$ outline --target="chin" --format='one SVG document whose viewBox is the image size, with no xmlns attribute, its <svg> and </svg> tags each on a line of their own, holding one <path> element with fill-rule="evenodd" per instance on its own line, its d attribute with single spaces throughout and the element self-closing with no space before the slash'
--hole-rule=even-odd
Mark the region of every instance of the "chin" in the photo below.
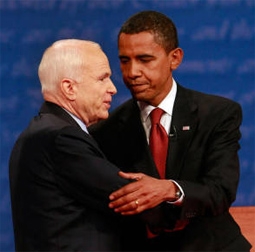
<svg viewBox="0 0 255 252">
<path fill-rule="evenodd" d="M 133 93 L 133 98 L 139 101 L 142 101 L 146 102 L 148 100 L 146 96 L 144 94 L 140 93 Z"/>
<path fill-rule="evenodd" d="M 100 120 L 104 120 L 108 118 L 109 117 L 109 113 L 108 112 L 103 114 L 102 114 L 100 118 Z"/>
</svg>

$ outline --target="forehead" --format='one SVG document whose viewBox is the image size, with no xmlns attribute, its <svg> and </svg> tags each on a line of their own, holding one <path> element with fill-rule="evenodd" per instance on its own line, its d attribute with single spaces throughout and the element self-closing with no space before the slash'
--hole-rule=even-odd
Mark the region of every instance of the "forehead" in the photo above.
<svg viewBox="0 0 255 252">
<path fill-rule="evenodd" d="M 84 59 L 88 66 L 90 66 L 94 67 L 98 65 L 108 65 L 108 59 L 104 52 L 101 49 L 97 48 L 92 48 L 92 49 L 84 51 Z"/>
<path fill-rule="evenodd" d="M 142 33 L 132 34 L 126 34 L 124 33 L 120 34 L 119 41 L 118 40 L 119 46 L 119 53 L 120 55 L 125 54 L 142 54 L 146 52 L 147 53 L 154 53 L 158 51 L 164 50 L 162 46 L 155 42 L 155 39 L 153 34 L 149 32 L 140 32 Z"/>
<path fill-rule="evenodd" d="M 87 64 L 86 65 L 87 70 L 86 72 L 90 75 L 97 76 L 101 76 L 102 74 L 106 74 L 111 75 L 111 71 L 108 59 L 105 54 L 101 51 L 99 51 L 95 53 L 90 53 L 88 58 L 88 55 L 87 54 L 86 60 Z"/>
</svg>

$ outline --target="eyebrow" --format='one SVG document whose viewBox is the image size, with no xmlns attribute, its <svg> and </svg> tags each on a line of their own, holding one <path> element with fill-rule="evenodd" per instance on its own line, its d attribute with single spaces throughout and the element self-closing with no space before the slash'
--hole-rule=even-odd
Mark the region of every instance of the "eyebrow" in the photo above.
<svg viewBox="0 0 255 252">
<path fill-rule="evenodd" d="M 106 72 L 102 74 L 99 76 L 99 79 L 103 78 L 107 78 L 111 76 L 111 72 Z"/>
<path fill-rule="evenodd" d="M 134 57 L 136 58 L 155 58 L 155 56 L 154 55 L 146 54 L 139 54 Z M 123 55 L 119 55 L 119 59 L 126 58 L 131 58 L 129 56 Z"/>
</svg>

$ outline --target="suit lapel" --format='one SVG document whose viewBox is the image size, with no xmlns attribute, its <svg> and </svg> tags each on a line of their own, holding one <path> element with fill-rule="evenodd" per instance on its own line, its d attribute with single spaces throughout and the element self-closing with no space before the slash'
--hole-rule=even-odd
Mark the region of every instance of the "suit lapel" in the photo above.
<svg viewBox="0 0 255 252">
<path fill-rule="evenodd" d="M 185 156 L 189 147 L 197 127 L 197 106 L 192 100 L 191 96 L 188 90 L 178 85 L 176 98 L 173 110 L 173 116 L 171 125 L 169 146 L 168 159 L 167 163 L 166 174 L 167 178 L 178 179 L 185 159 Z"/>
</svg>

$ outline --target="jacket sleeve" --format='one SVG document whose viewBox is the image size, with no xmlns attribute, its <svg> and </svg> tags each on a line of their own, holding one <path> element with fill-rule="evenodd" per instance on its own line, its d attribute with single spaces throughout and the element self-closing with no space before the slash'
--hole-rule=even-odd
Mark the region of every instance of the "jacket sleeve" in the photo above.
<svg viewBox="0 0 255 252">
<path fill-rule="evenodd" d="M 120 177 L 118 174 L 119 170 L 116 166 L 107 161 L 103 154 L 98 147 L 95 141 L 87 134 L 72 127 L 66 127 L 58 134 L 55 140 L 55 147 L 56 151 L 54 154 L 54 159 L 56 170 L 55 169 L 56 179 L 60 187 L 67 193 L 71 195 L 80 202 L 100 210 L 108 212 L 111 211 L 108 207 L 110 193 L 127 184 L 129 181 Z"/>
<path fill-rule="evenodd" d="M 235 199 L 240 175 L 239 166 L 239 160 L 238 156 L 240 134 L 240 127 L 242 119 L 242 113 L 241 108 L 237 103 L 229 102 L 215 110 L 215 115 L 212 113 L 209 120 L 207 117 L 207 122 L 202 122 L 205 133 L 196 136 L 196 146 L 199 146 L 198 141 L 203 146 L 199 149 L 204 149 L 200 155 L 198 149 L 197 156 L 200 156 L 196 162 L 186 162 L 186 170 L 189 164 L 190 172 L 198 170 L 197 177 L 193 180 L 176 180 L 183 189 L 185 193 L 185 198 L 182 207 L 182 217 L 187 218 L 192 218 L 198 216 L 206 216 L 217 215 L 227 211 L 230 206 Z M 210 126 L 205 126 L 210 123 Z M 206 121 L 206 116 L 204 120 Z"/>
</svg>

